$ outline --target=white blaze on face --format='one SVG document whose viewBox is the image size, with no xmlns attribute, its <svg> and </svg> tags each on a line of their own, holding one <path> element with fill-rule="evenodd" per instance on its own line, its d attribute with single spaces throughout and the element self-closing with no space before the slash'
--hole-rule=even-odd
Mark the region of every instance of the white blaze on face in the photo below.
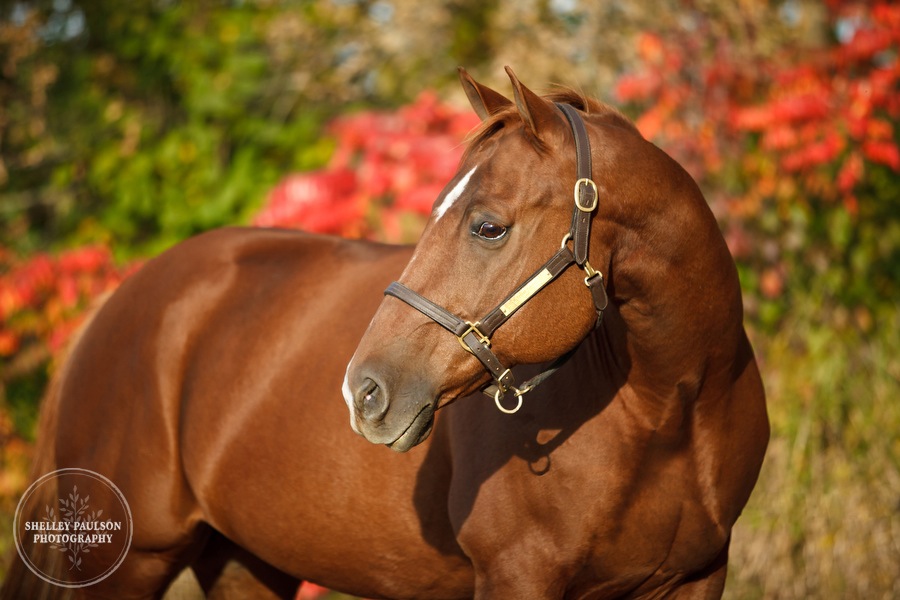
<svg viewBox="0 0 900 600">
<path fill-rule="evenodd" d="M 435 221 L 439 220 L 446 212 L 460 197 L 463 193 L 470 179 L 477 167 L 473 167 L 464 177 L 460 179 L 454 187 L 447 194 L 439 206 L 435 209 Z"/>
</svg>

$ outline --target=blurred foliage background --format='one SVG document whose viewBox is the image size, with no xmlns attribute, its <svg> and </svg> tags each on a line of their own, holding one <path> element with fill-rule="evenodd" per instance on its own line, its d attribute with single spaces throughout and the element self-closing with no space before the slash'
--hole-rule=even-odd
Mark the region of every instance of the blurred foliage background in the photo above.
<svg viewBox="0 0 900 600">
<path fill-rule="evenodd" d="M 0 2 L 0 511 L 6 524 L 25 486 L 37 404 L 55 355 L 91 300 L 114 286 L 144 259 L 197 232 L 234 223 L 272 224 L 397 241 L 414 239 L 443 178 L 449 178 L 467 123 L 466 103 L 456 81 L 456 65 L 464 65 L 482 82 L 507 91 L 502 65 L 511 64 L 527 85 L 567 84 L 624 108 L 645 135 L 679 160 L 701 184 L 739 266 L 745 297 L 746 320 L 765 379 L 774 434 L 759 484 L 734 534 L 728 598 L 892 598 L 900 596 L 900 263 L 900 10 L 890 3 L 795 0 L 672 0 L 601 3 L 578 0 L 218 0 L 25 0 Z M 11 545 L 10 526 L 0 530 L 4 555 Z"/>
</svg>

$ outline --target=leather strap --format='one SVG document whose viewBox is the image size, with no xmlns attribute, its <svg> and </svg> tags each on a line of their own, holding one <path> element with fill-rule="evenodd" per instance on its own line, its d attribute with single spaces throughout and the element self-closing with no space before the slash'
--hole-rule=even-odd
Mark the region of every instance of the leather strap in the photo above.
<svg viewBox="0 0 900 600">
<path fill-rule="evenodd" d="M 526 393 L 535 388 L 561 368 L 574 354 L 579 347 L 577 346 L 555 360 L 544 370 L 535 376 L 525 381 L 518 389 L 519 395 Z M 495 384 L 491 384 L 482 390 L 482 394 L 495 399 L 500 388 Z"/>
<path fill-rule="evenodd" d="M 472 324 L 467 322 L 428 299 L 420 295 L 398 282 L 392 282 L 383 294 L 396 297 L 422 313 L 455 335 L 461 342 L 482 364 L 500 386 L 504 392 L 516 384 L 511 370 L 505 367 L 490 348 L 489 334 L 481 330 L 478 322 Z"/>
<path fill-rule="evenodd" d="M 597 190 L 591 179 L 591 156 L 589 139 L 585 124 L 575 108 L 568 104 L 556 103 L 569 122 L 573 132 L 576 150 L 577 181 L 575 185 L 574 193 L 576 205 L 571 226 L 575 260 L 579 267 L 583 267 L 588 258 L 591 220 L 598 203 Z M 590 210 L 583 209 L 591 206 Z"/>
<path fill-rule="evenodd" d="M 502 302 L 485 316 L 480 322 L 484 326 L 482 330 L 486 335 L 490 336 L 518 310 L 523 305 L 576 261 L 570 249 L 564 245 L 550 260 L 529 279 L 515 290 Z M 515 299 L 514 303 L 510 304 L 511 299 Z"/>
<path fill-rule="evenodd" d="M 595 327 L 599 327 L 602 323 L 603 316 L 604 312 L 608 305 L 608 298 L 603 277 L 600 272 L 596 272 L 594 275 L 586 278 L 585 283 L 591 293 L 597 315 L 597 319 Z"/>
<path fill-rule="evenodd" d="M 383 294 L 393 296 L 412 306 L 437 323 L 455 335 L 460 336 L 465 329 L 465 321 L 436 304 L 414 292 L 399 282 L 394 282 L 389 285 Z M 463 329 L 459 330 L 462 325 Z"/>
</svg>

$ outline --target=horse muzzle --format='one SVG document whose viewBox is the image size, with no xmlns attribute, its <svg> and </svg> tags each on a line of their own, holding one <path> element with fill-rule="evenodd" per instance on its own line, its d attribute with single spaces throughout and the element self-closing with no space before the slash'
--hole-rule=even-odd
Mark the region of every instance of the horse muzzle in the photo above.
<svg viewBox="0 0 900 600">
<path fill-rule="evenodd" d="M 402 386 L 403 392 L 395 391 L 401 388 L 393 379 L 382 374 L 377 374 L 363 364 L 359 370 L 349 369 L 344 388 L 345 399 L 351 414 L 351 425 L 353 430 L 372 443 L 386 445 L 397 452 L 405 452 L 427 439 L 432 431 L 437 400 L 430 387 L 421 381 L 414 381 Z"/>
</svg>

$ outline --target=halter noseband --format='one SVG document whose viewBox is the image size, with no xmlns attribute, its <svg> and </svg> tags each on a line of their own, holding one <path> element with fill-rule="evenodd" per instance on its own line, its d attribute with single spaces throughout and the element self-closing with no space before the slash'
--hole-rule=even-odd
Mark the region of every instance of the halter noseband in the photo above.
<svg viewBox="0 0 900 600">
<path fill-rule="evenodd" d="M 560 249 L 536 272 L 479 321 L 471 322 L 463 319 L 398 282 L 391 283 L 384 293 L 402 300 L 455 335 L 464 349 L 480 360 L 495 382 L 484 390 L 485 394 L 493 397 L 498 408 L 505 413 L 515 413 L 522 407 L 522 396 L 536 387 L 560 367 L 574 353 L 574 349 L 556 360 L 549 368 L 517 387 L 511 369 L 504 366 L 490 348 L 493 333 L 536 294 L 573 264 L 585 271 L 584 282 L 590 291 L 598 315 L 597 326 L 601 323 L 603 312 L 608 303 L 602 273 L 592 268 L 588 260 L 591 218 L 598 205 L 598 189 L 591 177 L 591 155 L 589 139 L 583 119 L 575 108 L 567 104 L 558 104 L 572 128 L 575 140 L 577 168 L 577 180 L 574 187 L 574 209 L 570 231 L 563 237 Z M 500 403 L 508 391 L 512 391 L 517 399 L 517 405 L 509 410 Z M 572 250 L 567 244 L 572 240 Z"/>
</svg>

